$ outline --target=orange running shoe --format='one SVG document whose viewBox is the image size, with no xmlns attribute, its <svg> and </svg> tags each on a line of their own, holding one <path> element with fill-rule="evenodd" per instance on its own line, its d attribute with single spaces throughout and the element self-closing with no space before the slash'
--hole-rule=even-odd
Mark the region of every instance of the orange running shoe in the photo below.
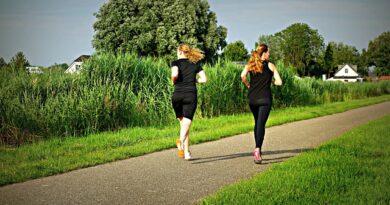
<svg viewBox="0 0 390 205">
<path fill-rule="evenodd" d="M 176 144 L 178 149 L 178 153 L 177 151 L 179 157 L 182 158 L 184 158 L 184 150 L 182 148 L 182 144 L 180 139 L 176 139 Z"/>
</svg>

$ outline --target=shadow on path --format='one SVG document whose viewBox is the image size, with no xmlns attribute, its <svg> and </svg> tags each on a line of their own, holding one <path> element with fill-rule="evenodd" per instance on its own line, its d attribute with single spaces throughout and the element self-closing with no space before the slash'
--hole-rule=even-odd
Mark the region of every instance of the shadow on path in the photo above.
<svg viewBox="0 0 390 205">
<path fill-rule="evenodd" d="M 209 157 L 199 158 L 194 158 L 190 160 L 194 163 L 191 164 L 199 164 L 212 162 L 216 161 L 227 160 L 244 157 L 248 157 L 253 155 L 252 152 L 245 152 L 243 153 L 239 153 L 227 155 L 222 155 Z M 294 154 L 304 152 L 311 150 L 313 150 L 310 148 L 303 148 L 299 149 L 287 150 L 282 150 L 268 151 L 262 152 L 262 155 L 270 155 L 281 154 L 292 153 Z M 261 163 L 264 164 L 268 164 L 275 163 L 283 161 L 283 159 L 285 159 L 293 157 L 294 156 L 287 156 L 283 157 L 273 158 L 267 159 L 263 159 L 263 161 L 272 161 L 267 163 Z"/>
</svg>

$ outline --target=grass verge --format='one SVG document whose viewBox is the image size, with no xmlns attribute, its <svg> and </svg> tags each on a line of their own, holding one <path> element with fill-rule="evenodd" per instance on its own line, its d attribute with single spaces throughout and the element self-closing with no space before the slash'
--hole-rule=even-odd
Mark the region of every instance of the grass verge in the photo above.
<svg viewBox="0 0 390 205">
<path fill-rule="evenodd" d="M 390 204 L 390 114 L 380 119 L 358 127 L 351 130 L 340 137 L 325 144 L 316 149 L 304 153 L 283 163 L 271 166 L 268 170 L 255 176 L 224 188 L 213 195 L 202 200 L 199 204 L 315 204 Z"/>
<path fill-rule="evenodd" d="M 62 173 L 72 170 L 141 155 L 175 147 L 174 142 L 179 133 L 178 126 L 168 126 L 161 128 L 134 128 L 124 129 L 117 132 L 108 132 L 90 135 L 83 137 L 56 138 L 18 147 L 0 147 L 0 185 L 25 181 L 31 179 Z M 236 115 L 222 116 L 215 118 L 199 120 L 195 118 L 191 132 L 191 143 L 194 144 L 214 140 L 233 135 L 252 131 L 253 127 L 253 120 L 250 113 Z M 318 106 L 289 108 L 272 111 L 267 124 L 268 127 L 282 124 L 299 120 L 303 120 L 345 111 L 356 108 L 390 100 L 390 95 L 351 101 L 334 103 Z"/>
</svg>

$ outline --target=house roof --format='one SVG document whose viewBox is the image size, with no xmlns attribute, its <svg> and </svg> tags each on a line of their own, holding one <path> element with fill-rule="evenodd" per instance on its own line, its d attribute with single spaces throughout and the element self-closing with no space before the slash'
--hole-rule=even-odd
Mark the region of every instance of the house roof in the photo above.
<svg viewBox="0 0 390 205">
<path fill-rule="evenodd" d="M 82 62 L 87 59 L 90 58 L 90 55 L 82 55 L 80 56 L 75 60 L 72 62 Z"/>
<path fill-rule="evenodd" d="M 356 73 L 357 71 L 357 65 L 347 64 L 341 64 L 343 65 L 338 65 L 338 71 L 337 69 L 336 74 L 338 72 L 346 66 L 348 65 L 351 69 L 352 68 Z"/>
<path fill-rule="evenodd" d="M 347 64 L 343 64 L 345 65 L 340 65 L 338 66 L 339 68 L 336 72 L 334 76 L 337 77 L 344 77 L 349 76 L 358 77 L 360 76 L 358 72 L 357 71 L 357 66 L 355 65 Z M 354 74 L 353 73 L 349 74 L 345 75 L 347 74 L 341 72 L 344 68 L 351 69 Z"/>
<path fill-rule="evenodd" d="M 380 76 L 378 80 L 390 80 L 390 76 Z"/>
</svg>

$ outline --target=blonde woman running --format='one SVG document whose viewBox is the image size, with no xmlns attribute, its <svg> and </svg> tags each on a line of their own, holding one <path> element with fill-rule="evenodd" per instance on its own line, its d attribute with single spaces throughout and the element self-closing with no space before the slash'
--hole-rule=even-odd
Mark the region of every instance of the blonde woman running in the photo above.
<svg viewBox="0 0 390 205">
<path fill-rule="evenodd" d="M 203 52 L 196 48 L 192 48 L 186 44 L 180 44 L 177 50 L 177 55 L 178 59 L 172 62 L 172 72 L 171 76 L 172 82 L 175 87 L 172 99 L 172 103 L 176 116 L 180 123 L 180 138 L 176 140 L 176 142 L 178 149 L 178 156 L 187 160 L 191 160 L 191 155 L 189 149 L 189 131 L 197 106 L 197 92 L 196 83 L 206 83 L 207 78 L 199 62 L 204 57 Z M 197 74 L 199 77 L 197 80 Z"/>
</svg>

